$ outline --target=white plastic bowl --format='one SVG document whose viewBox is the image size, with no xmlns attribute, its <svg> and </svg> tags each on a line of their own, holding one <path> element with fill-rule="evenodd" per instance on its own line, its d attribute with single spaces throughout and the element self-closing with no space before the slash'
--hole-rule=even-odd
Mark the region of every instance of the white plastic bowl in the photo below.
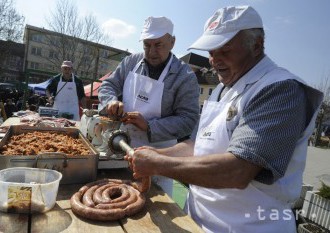
<svg viewBox="0 0 330 233">
<path fill-rule="evenodd" d="M 40 213 L 45 212 L 53 208 L 55 204 L 58 191 L 59 183 L 62 178 L 62 174 L 58 171 L 47 169 L 20 167 L 14 167 L 0 170 L 0 211 L 16 213 Z"/>
</svg>

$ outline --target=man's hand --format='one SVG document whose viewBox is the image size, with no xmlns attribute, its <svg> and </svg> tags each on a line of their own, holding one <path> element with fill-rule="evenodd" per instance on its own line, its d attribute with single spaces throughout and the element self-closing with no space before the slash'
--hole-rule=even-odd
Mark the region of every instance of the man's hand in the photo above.
<svg viewBox="0 0 330 233">
<path fill-rule="evenodd" d="M 151 150 L 157 152 L 156 150 L 157 150 L 156 148 L 149 146 L 140 146 L 142 147 L 134 148 L 134 153 L 138 150 Z M 125 160 L 128 161 L 130 169 L 133 171 L 132 159 L 134 154 L 132 155 L 128 155 L 127 153 L 124 157 Z"/>
<path fill-rule="evenodd" d="M 137 112 L 128 112 L 124 114 L 122 118 L 122 122 L 125 124 L 132 124 L 134 125 L 143 131 L 147 131 L 148 125 L 147 121 L 144 118 L 141 113 Z"/>
<path fill-rule="evenodd" d="M 109 116 L 112 117 L 110 116 L 118 117 L 122 116 L 123 112 L 123 108 L 124 106 L 122 102 L 118 101 L 111 101 L 106 107 L 106 111 Z"/>
<path fill-rule="evenodd" d="M 138 150 L 137 148 L 132 156 L 127 155 L 123 158 L 129 162 L 129 166 L 130 168 L 133 172 L 133 177 L 136 179 L 143 177 L 149 176 L 156 175 L 156 164 L 154 160 L 155 160 L 161 155 L 159 154 L 153 150 L 146 149 L 142 149 L 138 148 Z"/>
<path fill-rule="evenodd" d="M 54 98 L 55 97 L 51 96 L 49 98 L 48 96 L 48 101 L 52 106 L 54 103 Z"/>
</svg>

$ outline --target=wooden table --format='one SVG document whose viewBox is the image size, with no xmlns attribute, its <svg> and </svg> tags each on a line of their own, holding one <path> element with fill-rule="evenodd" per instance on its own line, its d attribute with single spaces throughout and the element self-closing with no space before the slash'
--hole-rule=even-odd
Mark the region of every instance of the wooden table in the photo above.
<svg viewBox="0 0 330 233">
<path fill-rule="evenodd" d="M 146 195 L 147 199 L 144 209 L 139 213 L 133 216 L 116 221 L 101 222 L 88 220 L 77 216 L 72 212 L 70 204 L 70 199 L 73 194 L 79 190 L 84 184 L 72 184 L 70 185 L 60 185 L 55 206 L 52 210 L 42 214 L 34 214 L 30 215 L 24 214 L 0 213 L 0 232 L 11 233 L 27 233 L 53 233 L 60 232 L 73 233 L 80 232 L 87 233 L 91 232 L 95 233 L 110 232 L 124 232 L 128 233 L 133 232 L 167 232 L 171 233 L 175 232 L 204 232 L 170 197 L 157 186 L 152 184 L 150 191 Z M 130 171 L 126 168 L 120 169 L 99 169 L 97 179 L 107 178 L 120 179 L 132 179 Z M 10 117 L 1 126 L 6 126 L 20 124 L 20 119 L 17 117 Z"/>
<path fill-rule="evenodd" d="M 116 221 L 103 222 L 88 220 L 77 216 L 72 212 L 69 199 L 83 184 L 74 184 L 72 185 L 60 185 L 55 207 L 51 210 L 42 214 L 34 214 L 30 215 L 24 214 L 20 214 L 0 213 L 0 232 L 4 232 L 8 233 L 15 232 L 49 233 L 62 232 L 72 233 L 83 232 L 91 232 L 95 233 L 110 232 L 118 233 L 123 232 L 129 233 L 144 232 L 167 232 L 171 233 L 184 232 L 203 232 L 201 228 L 188 216 L 184 212 L 172 199 L 157 186 L 153 184 L 150 190 L 146 195 L 147 199 L 144 209 L 140 212 L 133 216 Z M 132 179 L 131 172 L 127 169 L 113 169 L 111 170 L 99 170 L 97 179 L 107 178 Z"/>
<path fill-rule="evenodd" d="M 20 124 L 20 118 L 18 117 L 10 117 L 6 119 L 1 125 L 2 126 L 7 126 Z"/>
</svg>

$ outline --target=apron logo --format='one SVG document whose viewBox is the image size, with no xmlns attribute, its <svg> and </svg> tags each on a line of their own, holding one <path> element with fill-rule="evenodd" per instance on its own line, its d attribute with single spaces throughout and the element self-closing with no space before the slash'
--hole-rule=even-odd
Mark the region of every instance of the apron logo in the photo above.
<svg viewBox="0 0 330 233">
<path fill-rule="evenodd" d="M 149 98 L 147 93 L 142 91 L 139 91 L 141 92 L 137 95 L 137 99 L 139 99 L 141 101 L 148 103 L 149 102 Z"/>
<path fill-rule="evenodd" d="M 226 121 L 230 121 L 231 120 L 236 116 L 238 112 L 236 107 L 234 106 L 230 106 L 227 113 Z"/>
<path fill-rule="evenodd" d="M 211 127 L 205 127 L 207 128 L 203 128 L 201 131 L 200 137 L 201 139 L 214 140 L 214 137 L 211 136 L 214 135 L 215 132 L 213 131 Z"/>
<path fill-rule="evenodd" d="M 204 132 L 203 135 L 203 137 L 210 137 L 212 133 L 213 132 Z"/>
</svg>

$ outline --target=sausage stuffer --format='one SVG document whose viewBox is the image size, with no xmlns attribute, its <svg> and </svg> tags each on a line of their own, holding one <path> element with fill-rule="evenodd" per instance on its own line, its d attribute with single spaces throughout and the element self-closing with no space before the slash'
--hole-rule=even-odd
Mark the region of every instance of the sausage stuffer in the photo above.
<svg viewBox="0 0 330 233">
<path fill-rule="evenodd" d="M 99 153 L 98 165 L 98 169 L 105 169 L 128 168 L 128 162 L 122 158 L 124 153 L 120 153 L 116 154 L 111 151 L 108 145 L 109 134 L 113 131 L 119 129 L 122 122 L 116 119 L 114 120 L 109 119 L 108 121 L 106 117 L 99 116 L 94 110 L 83 110 L 84 113 L 81 119 L 79 126 L 80 130 L 84 136 L 88 139 Z"/>
<path fill-rule="evenodd" d="M 111 151 L 116 154 L 117 153 L 122 153 L 124 152 L 129 155 L 132 156 L 134 152 L 134 149 L 129 145 L 130 143 L 130 139 L 129 134 L 122 130 L 115 130 L 110 133 L 110 136 L 108 141 L 108 145 Z"/>
<path fill-rule="evenodd" d="M 122 130 L 116 130 L 112 132 L 111 133 L 108 141 L 108 145 L 110 149 L 113 153 L 121 153 L 126 152 L 127 155 L 132 156 L 133 156 L 134 152 L 134 149 L 129 145 L 130 141 L 130 137 L 129 137 L 128 133 Z M 152 177 L 149 176 L 140 178 L 137 182 L 136 181 L 137 187 L 136 188 L 142 193 L 146 192 L 150 189 L 151 185 L 151 178 Z"/>
</svg>

